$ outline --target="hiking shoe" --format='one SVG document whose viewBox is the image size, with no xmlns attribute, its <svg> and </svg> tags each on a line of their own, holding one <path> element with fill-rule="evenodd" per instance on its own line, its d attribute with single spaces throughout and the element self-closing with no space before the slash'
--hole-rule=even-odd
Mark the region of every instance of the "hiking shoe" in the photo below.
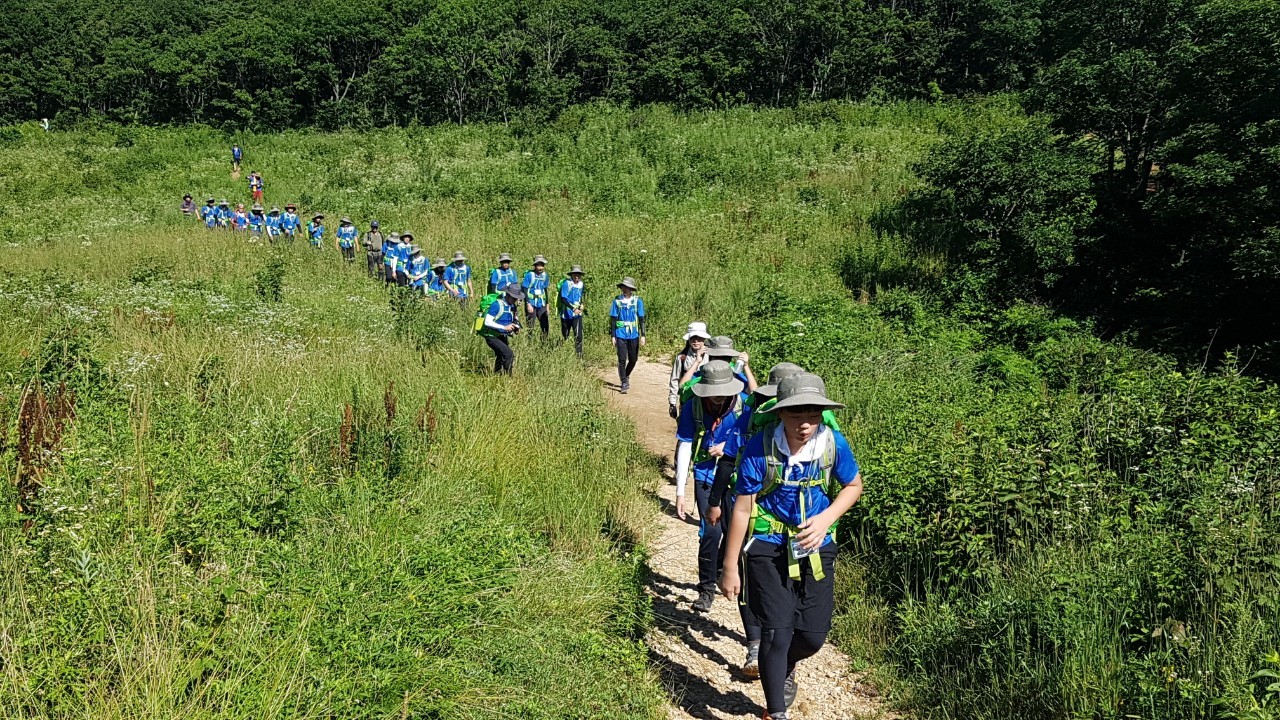
<svg viewBox="0 0 1280 720">
<path fill-rule="evenodd" d="M 760 674 L 759 665 L 759 653 L 760 647 L 758 643 L 752 643 L 748 645 L 746 657 L 742 669 L 745 676 L 752 679 L 758 679 Z"/>
<path fill-rule="evenodd" d="M 623 394 L 628 394 L 629 388 L 629 384 L 623 383 L 620 389 L 620 393 Z"/>
<path fill-rule="evenodd" d="M 798 689 L 798 684 L 795 678 L 794 669 L 784 681 L 784 701 L 785 707 L 789 709 L 795 701 Z"/>
<path fill-rule="evenodd" d="M 714 591 L 710 590 L 701 590 L 697 599 L 693 604 L 693 608 L 700 612 L 708 612 L 712 607 L 715 597 Z"/>
</svg>

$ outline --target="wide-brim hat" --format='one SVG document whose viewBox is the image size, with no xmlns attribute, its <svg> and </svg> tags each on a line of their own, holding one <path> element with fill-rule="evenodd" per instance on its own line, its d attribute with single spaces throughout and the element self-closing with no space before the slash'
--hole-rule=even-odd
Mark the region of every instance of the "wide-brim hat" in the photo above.
<svg viewBox="0 0 1280 720">
<path fill-rule="evenodd" d="M 730 365 L 722 360 L 712 360 L 701 368 L 701 380 L 692 386 L 693 393 L 699 397 L 732 397 L 741 393 L 745 387 L 744 383 L 736 377 Z"/>
<path fill-rule="evenodd" d="M 821 377 L 810 373 L 801 373 L 783 379 L 778 386 L 777 401 L 773 408 L 774 412 L 797 407 L 815 407 L 823 409 L 837 409 L 845 406 L 828 398 L 826 392 L 825 384 Z"/>
<path fill-rule="evenodd" d="M 388 240 L 398 240 L 401 236 L 399 232 L 392 231 L 388 236 Z"/>
<path fill-rule="evenodd" d="M 706 345 L 706 351 L 709 357 L 730 358 L 737 358 L 741 351 L 734 348 L 732 339 L 726 336 L 717 336 L 711 338 Z"/>
<path fill-rule="evenodd" d="M 316 213 L 313 217 L 313 219 L 317 220 L 322 219 L 326 216 L 320 213 Z"/>
<path fill-rule="evenodd" d="M 411 231 L 406 231 L 400 234 L 401 241 L 403 241 L 407 238 L 415 238 Z"/>
<path fill-rule="evenodd" d="M 634 279 L 629 277 L 624 277 L 617 285 L 618 288 L 623 289 L 628 289 L 637 290 L 638 288 Z"/>
<path fill-rule="evenodd" d="M 273 206 L 270 210 L 269 212 L 273 214 L 281 212 L 279 211 L 281 210 L 277 207 Z"/>
<path fill-rule="evenodd" d="M 772 398 L 776 396 L 778 391 L 778 384 L 785 378 L 801 374 L 805 372 L 803 368 L 793 363 L 784 362 L 776 365 L 770 370 L 767 384 L 758 386 L 754 392 L 763 396 Z"/>
<path fill-rule="evenodd" d="M 262 212 L 264 209 L 262 205 L 258 204 L 254 204 L 251 209 L 255 212 Z"/>
<path fill-rule="evenodd" d="M 511 256 L 507 253 L 501 253 L 498 258 L 498 263 L 507 262 L 512 262 Z"/>
<path fill-rule="evenodd" d="M 565 275 L 575 275 L 573 274 L 583 275 L 585 274 L 582 269 L 579 265 L 573 265 L 570 269 Z"/>
<path fill-rule="evenodd" d="M 219 205 L 228 205 L 229 207 L 229 202 L 225 199 L 223 199 L 219 201 Z"/>
<path fill-rule="evenodd" d="M 213 197 L 209 197 L 206 201 L 207 204 L 211 204 L 215 203 L 215 199 Z"/>
<path fill-rule="evenodd" d="M 438 258 L 432 265 L 433 269 L 441 268 L 445 268 L 448 264 L 444 258 Z"/>
<path fill-rule="evenodd" d="M 541 264 L 546 265 L 547 261 L 545 257 L 541 255 L 535 255 L 533 262 L 534 265 Z"/>
<path fill-rule="evenodd" d="M 694 321 L 688 324 L 686 331 L 682 339 L 687 342 L 694 337 L 698 337 L 708 341 L 712 337 L 708 334 L 706 323 Z"/>
<path fill-rule="evenodd" d="M 422 249 L 415 245 L 411 247 L 411 255 L 422 255 Z"/>
<path fill-rule="evenodd" d="M 352 224 L 352 221 L 349 217 L 345 216 L 340 219 L 340 224 Z"/>
<path fill-rule="evenodd" d="M 517 300 L 521 300 L 525 298 L 526 294 L 522 287 L 519 283 L 511 282 L 504 288 L 504 292 L 510 297 Z"/>
<path fill-rule="evenodd" d="M 294 203 L 287 203 L 285 207 L 286 211 L 288 209 L 296 209 L 297 205 Z"/>
<path fill-rule="evenodd" d="M 453 257 L 453 262 L 463 261 L 467 260 L 463 252 L 464 251 L 457 251 Z"/>
</svg>

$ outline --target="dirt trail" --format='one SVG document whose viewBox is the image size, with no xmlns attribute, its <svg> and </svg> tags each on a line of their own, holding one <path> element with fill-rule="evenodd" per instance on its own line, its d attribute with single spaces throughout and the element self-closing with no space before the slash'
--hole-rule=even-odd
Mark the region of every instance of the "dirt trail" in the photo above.
<svg viewBox="0 0 1280 720">
<path fill-rule="evenodd" d="M 652 548 L 650 590 L 653 597 L 656 625 L 647 640 L 652 660 L 660 672 L 671 700 L 667 715 L 674 720 L 746 718 L 760 718 L 763 712 L 763 697 L 758 680 L 749 680 L 739 672 L 745 655 L 744 637 L 737 609 L 720 595 L 709 614 L 698 613 L 691 606 L 697 595 L 697 520 L 680 521 L 674 514 L 674 423 L 668 415 L 667 390 L 669 366 L 642 359 L 631 378 L 631 391 L 626 395 L 618 394 L 616 371 L 601 372 L 610 405 L 634 419 L 638 439 L 649 451 L 666 459 L 666 480 L 659 493 L 663 509 L 661 537 Z M 799 693 L 791 717 L 806 720 L 840 720 L 888 716 L 870 690 L 850 671 L 848 658 L 828 643 L 817 656 L 800 664 L 798 671 Z"/>
</svg>

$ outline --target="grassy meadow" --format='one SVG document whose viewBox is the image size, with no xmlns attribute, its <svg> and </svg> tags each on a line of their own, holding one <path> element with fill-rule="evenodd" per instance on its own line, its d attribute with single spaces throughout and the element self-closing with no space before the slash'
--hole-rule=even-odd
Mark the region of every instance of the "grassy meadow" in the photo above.
<svg viewBox="0 0 1280 720">
<path fill-rule="evenodd" d="M 230 137 L 211 130 L 102 128 L 47 134 L 26 126 L 3 135 L 0 165 L 0 368 L 6 471 L 13 480 L 0 534 L 0 715 L 22 717 L 657 717 L 662 696 L 639 639 L 649 621 L 641 583 L 656 471 L 568 348 L 519 337 L 515 378 L 496 379 L 463 311 L 390 296 L 332 250 L 254 245 L 243 235 L 209 233 L 177 212 L 182 193 L 245 201 L 245 181 L 229 177 L 229 146 L 237 140 L 266 182 L 267 206 L 296 200 L 303 210 L 411 231 L 432 258 L 464 249 L 481 275 L 498 252 L 548 255 L 553 275 L 579 263 L 587 270 L 589 362 L 609 362 L 603 318 L 617 278 L 635 276 L 649 310 L 651 351 L 674 350 L 685 323 L 699 318 L 736 337 L 759 370 L 786 358 L 821 372 L 848 408 L 842 421 L 866 472 L 867 494 L 847 524 L 837 641 L 876 672 L 890 698 L 922 718 L 1275 718 L 1277 698 L 1259 672 L 1280 643 L 1278 391 L 1233 367 L 1198 369 L 1096 339 L 1085 325 L 1026 304 L 984 313 L 944 309 L 927 293 L 947 265 L 884 229 L 883 213 L 914 186 L 912 165 L 958 127 L 1006 122 L 1003 105 L 978 105 L 841 105 L 681 114 L 662 108 L 577 107 L 538 132 L 485 125 Z"/>
</svg>

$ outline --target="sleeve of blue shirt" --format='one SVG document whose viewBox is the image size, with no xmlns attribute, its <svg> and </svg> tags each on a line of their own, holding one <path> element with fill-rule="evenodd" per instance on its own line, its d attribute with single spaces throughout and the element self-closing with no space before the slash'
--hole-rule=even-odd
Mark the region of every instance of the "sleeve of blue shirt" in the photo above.
<svg viewBox="0 0 1280 720">
<path fill-rule="evenodd" d="M 496 300 L 487 308 L 486 314 L 496 322 L 502 311 L 500 301 Z"/>
<path fill-rule="evenodd" d="M 679 414 L 676 436 L 679 442 L 688 442 L 692 443 L 696 437 L 696 427 L 693 409 L 693 403 L 697 401 L 697 398 L 692 398 L 684 404 Z"/>
<path fill-rule="evenodd" d="M 645 307 L 644 303 L 642 299 L 637 298 L 637 311 L 638 317 L 645 317 Z"/>
<path fill-rule="evenodd" d="M 521 283 L 522 288 L 526 289 L 526 290 L 530 288 L 532 283 L 532 272 L 526 272 L 522 278 Z"/>
<path fill-rule="evenodd" d="M 835 431 L 836 455 L 835 463 L 832 469 L 832 474 L 841 484 L 846 486 L 852 483 L 859 473 L 860 468 L 845 437 L 840 433 Z"/>
<path fill-rule="evenodd" d="M 766 461 L 764 456 L 763 437 L 762 433 L 758 433 L 745 443 L 739 463 L 736 489 L 737 495 L 754 495 L 762 489 L 766 470 Z"/>
<path fill-rule="evenodd" d="M 610 314 L 610 318 L 614 319 L 616 320 L 619 316 L 619 312 L 618 305 L 616 297 L 611 303 Z"/>
</svg>

